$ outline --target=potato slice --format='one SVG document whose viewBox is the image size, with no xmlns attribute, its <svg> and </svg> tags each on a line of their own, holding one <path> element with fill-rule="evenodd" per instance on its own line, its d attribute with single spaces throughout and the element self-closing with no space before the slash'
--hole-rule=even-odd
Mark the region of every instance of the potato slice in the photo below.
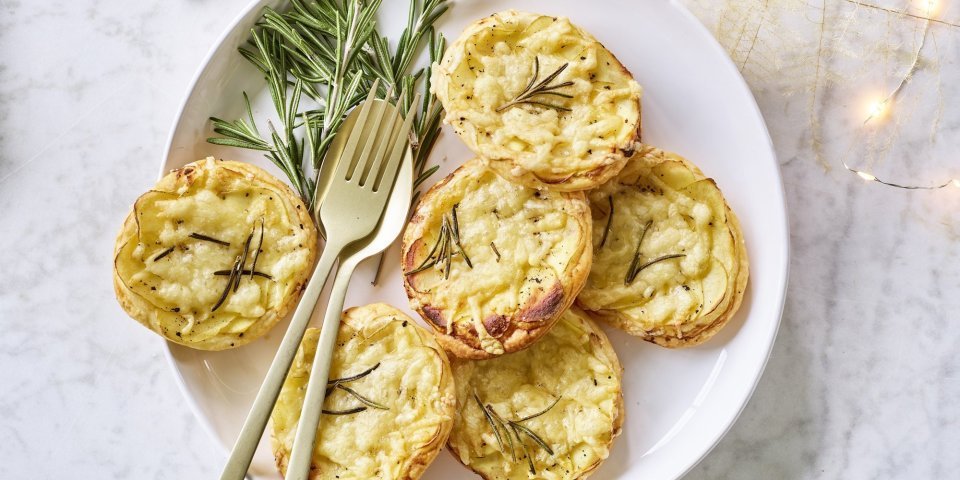
<svg viewBox="0 0 960 480">
<path fill-rule="evenodd" d="M 405 287 L 411 304 L 435 329 L 444 348 L 456 357 L 480 359 L 520 350 L 540 338 L 572 303 L 586 280 L 591 260 L 589 207 L 583 194 L 539 191 L 509 182 L 487 169 L 477 158 L 466 163 L 427 192 L 417 206 L 403 237 L 402 259 Z"/>
<path fill-rule="evenodd" d="M 386 304 L 373 304 L 344 311 L 331 367 L 330 380 L 360 376 L 329 392 L 324 404 L 325 413 L 319 429 L 311 467 L 310 479 L 338 480 L 397 479 L 418 479 L 448 439 L 456 404 L 454 382 L 448 358 L 430 333 L 400 311 Z M 306 333 L 272 415 L 272 445 L 279 469 L 285 474 L 319 338 L 319 329 L 310 328 Z M 352 390 L 377 406 L 368 405 L 346 390 Z"/>
<path fill-rule="evenodd" d="M 455 457 L 466 466 L 486 479 L 585 479 L 608 456 L 613 440 L 620 432 L 624 417 L 621 383 L 622 369 L 607 337 L 584 312 L 574 308 L 565 312 L 555 327 L 541 340 L 526 350 L 494 359 L 474 362 L 453 360 L 453 369 L 457 387 L 458 410 L 448 444 Z M 523 427 L 512 427 L 511 420 Z M 544 412 L 527 420 L 520 419 Z M 524 428 L 536 435 L 535 440 Z M 553 452 L 548 452 L 539 441 Z"/>
<path fill-rule="evenodd" d="M 432 90 L 445 107 L 445 122 L 453 126 L 464 142 L 492 168 L 505 178 L 531 187 L 563 191 L 587 190 L 601 184 L 621 170 L 640 139 L 640 88 L 625 67 L 591 35 L 564 18 L 508 10 L 485 18 L 467 27 L 433 69 Z"/>
<path fill-rule="evenodd" d="M 644 147 L 619 175 L 589 195 L 594 218 L 594 263 L 587 283 L 576 302 L 594 316 L 645 339 L 667 347 L 691 346 L 704 342 L 725 325 L 739 307 L 748 277 L 747 257 L 738 222 L 713 180 L 705 177 L 698 168 L 681 157 L 650 147 Z"/>
<path fill-rule="evenodd" d="M 156 186 L 136 201 L 116 241 L 114 268 L 114 286 L 119 303 L 130 316 L 168 340 L 196 349 L 219 350 L 243 345 L 263 335 L 295 305 L 315 259 L 317 248 L 317 233 L 306 206 L 288 187 L 264 170 L 249 164 L 208 158 L 187 165 L 163 177 Z M 236 277 L 230 273 L 241 259 L 243 274 Z"/>
</svg>

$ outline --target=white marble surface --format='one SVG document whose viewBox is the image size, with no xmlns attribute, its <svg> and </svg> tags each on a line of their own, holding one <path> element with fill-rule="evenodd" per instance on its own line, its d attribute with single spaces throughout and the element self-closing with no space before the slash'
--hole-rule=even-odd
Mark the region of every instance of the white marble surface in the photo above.
<svg viewBox="0 0 960 480">
<path fill-rule="evenodd" d="M 223 459 L 188 411 L 161 356 L 161 342 L 125 316 L 112 297 L 110 273 L 112 240 L 132 200 L 154 180 L 157 160 L 176 109 L 193 74 L 214 39 L 248 1 L 174 0 L 165 2 L 0 0 L 0 297 L 0 478 L 213 479 Z M 688 478 L 952 478 L 960 469 L 960 388 L 960 189 L 912 193 L 866 184 L 838 169 L 823 170 L 812 157 L 806 96 L 786 94 L 781 82 L 752 82 L 781 160 L 792 228 L 792 270 L 783 324 L 766 373 L 740 420 L 716 449 Z M 955 152 L 957 126 L 947 118 L 943 134 L 946 152 Z M 958 78 L 960 65 L 952 59 L 937 65 L 942 79 Z M 822 137 L 828 150 L 849 141 L 842 132 L 829 131 Z M 945 81 L 940 95 L 955 104 L 960 92 L 955 82 Z M 899 133 L 925 136 L 929 126 L 904 123 Z M 906 156 L 909 165 L 922 166 L 925 159 Z M 958 174 L 955 155 L 945 168 Z"/>
</svg>

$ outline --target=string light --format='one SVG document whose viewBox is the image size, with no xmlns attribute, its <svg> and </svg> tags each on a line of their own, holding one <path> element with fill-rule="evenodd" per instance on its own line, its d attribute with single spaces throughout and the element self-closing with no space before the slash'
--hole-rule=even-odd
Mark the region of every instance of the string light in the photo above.
<svg viewBox="0 0 960 480">
<path fill-rule="evenodd" d="M 884 97 L 870 104 L 863 125 L 866 125 L 873 120 L 882 118 L 890 109 L 891 105 L 911 79 L 919 66 L 921 52 L 926 43 L 926 38 L 932 22 L 952 26 L 960 26 L 934 18 L 938 4 L 937 0 L 919 0 L 925 3 L 926 11 L 924 15 L 911 14 L 904 11 L 897 11 L 852 0 L 845 0 L 850 3 L 865 7 L 872 8 L 923 20 L 924 24 L 921 39 L 909 68 L 895 88 Z M 905 185 L 892 182 L 881 179 L 869 172 L 852 167 L 841 157 L 841 163 L 845 169 L 855 174 L 866 182 L 874 182 L 897 188 L 911 190 L 932 190 L 941 189 L 951 185 L 960 189 L 960 179 L 952 178 L 942 183 L 930 185 Z"/>
</svg>

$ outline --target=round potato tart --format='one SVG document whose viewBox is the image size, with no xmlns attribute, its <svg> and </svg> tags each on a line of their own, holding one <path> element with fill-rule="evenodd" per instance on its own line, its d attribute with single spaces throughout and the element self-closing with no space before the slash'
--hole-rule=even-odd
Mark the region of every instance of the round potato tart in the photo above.
<svg viewBox="0 0 960 480">
<path fill-rule="evenodd" d="M 448 439 L 456 408 L 455 386 L 448 358 L 432 334 L 395 308 L 381 303 L 348 309 L 343 315 L 331 366 L 328 393 L 313 455 L 309 479 L 418 479 Z M 297 355 L 283 386 L 272 416 L 273 428 L 272 443 L 279 470 L 285 475 L 319 338 L 319 329 L 307 329 Z"/>
<path fill-rule="evenodd" d="M 489 360 L 472 362 L 454 359 L 452 363 L 457 390 L 458 408 L 448 446 L 459 461 L 486 479 L 584 479 L 607 458 L 614 438 L 620 433 L 624 417 L 621 383 L 622 368 L 606 335 L 581 311 L 575 307 L 564 313 L 555 327 L 540 341 L 523 351 Z"/>
<path fill-rule="evenodd" d="M 748 260 L 738 220 L 727 204 L 716 183 L 684 158 L 645 146 L 618 176 L 589 195 L 593 215 L 594 263 L 586 285 L 576 302 L 594 316 L 637 336 L 666 347 L 681 347 L 701 344 L 720 330 L 739 308 L 748 279 Z"/>
<path fill-rule="evenodd" d="M 503 177 L 532 187 L 563 191 L 586 190 L 600 185 L 618 172 L 632 154 L 640 137 L 641 89 L 624 66 L 594 37 L 565 18 L 508 10 L 482 19 L 467 27 L 433 69 L 431 87 L 446 111 L 444 122 L 451 125 L 469 147 Z"/>
<path fill-rule="evenodd" d="M 317 233 L 306 206 L 289 188 L 267 172 L 250 164 L 206 158 L 170 172 L 136 201 L 116 240 L 113 278 L 116 296 L 126 312 L 143 325 L 173 342 L 197 349 L 220 350 L 243 345 L 261 336 L 277 323 L 296 302 L 310 272 L 317 251 Z"/>
<path fill-rule="evenodd" d="M 483 359 L 523 349 L 546 333 L 564 311 L 571 305 L 589 273 L 592 254 L 590 243 L 591 225 L 589 207 L 583 194 L 540 191 L 509 182 L 488 169 L 477 159 L 472 159 L 429 190 L 419 203 L 403 236 L 402 259 L 405 287 L 411 304 L 437 331 L 441 345 L 450 353 L 461 358 Z"/>
</svg>

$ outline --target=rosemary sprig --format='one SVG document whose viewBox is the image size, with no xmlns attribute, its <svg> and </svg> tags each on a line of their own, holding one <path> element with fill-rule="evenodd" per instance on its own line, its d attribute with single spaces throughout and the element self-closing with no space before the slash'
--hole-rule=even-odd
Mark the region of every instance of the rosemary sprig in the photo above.
<svg viewBox="0 0 960 480">
<path fill-rule="evenodd" d="M 389 410 L 389 408 L 370 399 L 344 384 L 356 381 L 366 377 L 380 367 L 379 362 L 372 367 L 358 374 L 347 377 L 330 380 L 328 380 L 325 395 L 328 396 L 335 390 L 342 390 L 353 397 L 364 405 L 364 406 L 342 411 L 323 410 L 323 413 L 337 415 L 344 415 L 362 412 L 370 408 L 385 410 Z"/>
<path fill-rule="evenodd" d="M 475 390 L 472 395 L 494 432 L 500 452 L 505 454 L 503 438 L 500 431 L 502 429 L 508 441 L 510 453 L 513 461 L 517 462 L 516 449 L 513 440 L 515 438 L 527 460 L 531 475 L 537 473 L 531 455 L 523 439 L 522 434 L 530 438 L 542 449 L 550 455 L 555 455 L 553 450 L 536 432 L 521 423 L 541 416 L 549 411 L 559 402 L 562 397 L 557 397 L 552 404 L 538 412 L 516 420 L 505 420 L 495 412 L 492 406 L 483 402 Z"/>
<path fill-rule="evenodd" d="M 556 90 L 573 85 L 573 81 L 568 81 L 553 85 L 549 83 L 557 78 L 569 65 L 569 63 L 565 63 L 552 73 L 548 75 L 541 81 L 537 82 L 540 71 L 539 57 L 535 57 L 533 75 L 526 87 L 512 100 L 495 109 L 497 113 L 516 105 L 523 104 L 530 104 L 555 109 L 561 111 L 572 111 L 569 108 L 545 102 L 538 98 L 536 98 L 544 95 L 550 95 L 567 99 L 573 98 L 573 96 L 565 93 L 557 92 Z"/>
<path fill-rule="evenodd" d="M 686 254 L 667 254 L 644 263 L 640 265 L 641 251 L 641 246 L 646 236 L 652 225 L 652 220 L 649 220 L 645 225 L 636 246 L 633 258 L 627 270 L 624 280 L 624 285 L 628 285 L 632 283 L 640 272 L 650 266 L 669 259 L 684 257 Z"/>
<path fill-rule="evenodd" d="M 303 199 L 313 208 L 317 172 L 330 144 L 350 109 L 361 101 L 376 79 L 380 79 L 383 92 L 391 88 L 401 110 L 405 112 L 413 101 L 417 90 L 422 92 L 423 102 L 414 121 L 411 137 L 417 186 L 437 169 L 423 170 L 439 132 L 442 107 L 429 90 L 430 67 L 414 70 L 413 63 L 423 49 L 428 48 L 431 63 L 440 59 L 446 42 L 432 26 L 449 6 L 447 0 L 411 0 L 407 24 L 394 51 L 390 49 L 388 39 L 378 31 L 375 19 L 381 0 L 293 0 L 289 12 L 280 12 L 268 8 L 252 33 L 250 45 L 240 48 L 240 54 L 264 74 L 279 122 L 279 129 L 268 122 L 269 135 L 263 135 L 257 127 L 248 96 L 243 93 L 247 117 L 230 122 L 212 116 L 213 131 L 220 136 L 207 139 L 211 143 L 261 151 L 282 170 Z M 317 105 L 311 109 L 301 102 L 304 94 Z"/>
<path fill-rule="evenodd" d="M 453 257 L 458 255 L 462 257 L 469 268 L 473 268 L 472 262 L 462 246 L 459 229 L 459 224 L 457 213 L 458 204 L 454 204 L 450 214 L 444 214 L 441 219 L 441 227 L 436 241 L 428 254 L 417 268 L 405 273 L 405 275 L 412 275 L 433 267 L 440 267 L 443 271 L 443 279 L 449 279 Z"/>
<path fill-rule="evenodd" d="M 213 272 L 215 276 L 219 276 L 228 275 L 228 280 L 223 292 L 211 311 L 212 312 L 216 311 L 226 300 L 230 292 L 236 292 L 244 275 L 248 275 L 251 280 L 254 275 L 261 276 L 273 280 L 272 276 L 255 270 L 256 260 L 256 253 L 254 257 L 254 263 L 250 269 L 244 269 L 249 253 L 252 240 L 256 227 L 254 227 L 246 239 L 244 243 L 243 249 L 237 257 L 230 270 L 221 270 Z M 230 244 L 205 235 L 195 234 L 189 235 L 194 238 L 203 237 L 198 239 L 212 241 L 216 243 L 225 243 L 228 247 Z M 261 221 L 261 235 L 260 244 L 257 248 L 262 247 L 263 225 Z"/>
<path fill-rule="evenodd" d="M 218 244 L 224 246 L 230 246 L 230 243 L 225 241 L 221 240 L 205 235 L 193 232 L 195 233 L 189 233 L 189 237 L 199 240 L 206 241 Z"/>
<path fill-rule="evenodd" d="M 609 195 L 608 198 L 609 210 L 608 217 L 604 231 L 601 241 L 598 246 L 598 249 L 602 249 L 606 242 L 611 228 L 614 211 L 614 205 L 612 195 Z"/>
</svg>

